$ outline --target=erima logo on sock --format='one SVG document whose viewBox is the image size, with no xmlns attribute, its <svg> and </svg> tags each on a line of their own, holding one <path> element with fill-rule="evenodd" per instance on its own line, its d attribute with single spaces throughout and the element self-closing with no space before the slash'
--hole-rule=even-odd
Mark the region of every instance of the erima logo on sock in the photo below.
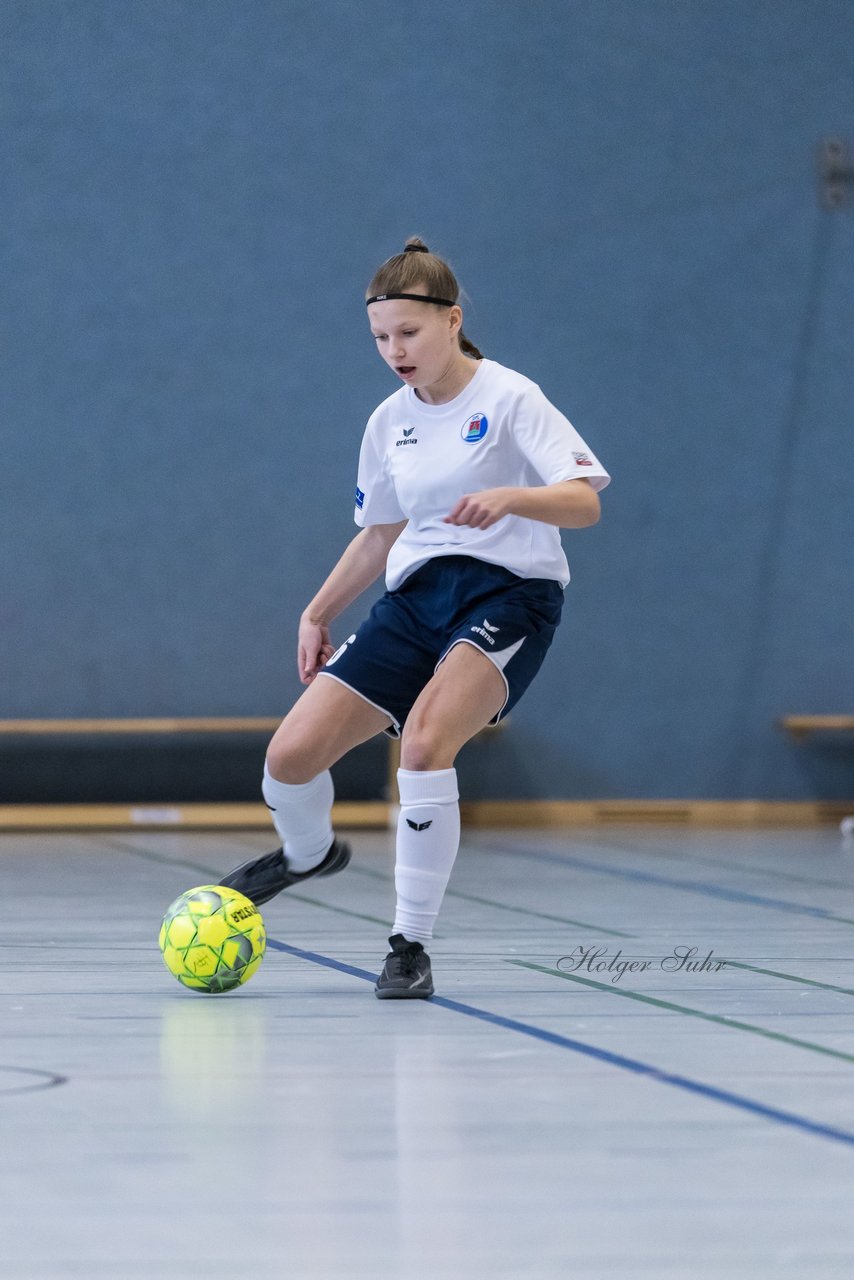
<svg viewBox="0 0 854 1280">
<path fill-rule="evenodd" d="M 408 826 L 415 831 L 424 831 L 432 825 L 432 820 L 429 820 L 423 823 L 416 823 L 407 818 L 406 821 Z"/>
</svg>

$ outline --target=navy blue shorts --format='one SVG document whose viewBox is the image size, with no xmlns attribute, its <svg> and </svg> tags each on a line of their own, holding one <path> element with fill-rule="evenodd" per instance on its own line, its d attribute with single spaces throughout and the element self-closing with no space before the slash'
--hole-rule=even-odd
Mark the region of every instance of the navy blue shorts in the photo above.
<svg viewBox="0 0 854 1280">
<path fill-rule="evenodd" d="M 507 700 L 491 723 L 495 723 L 516 704 L 541 666 L 561 616 L 564 592 L 558 581 L 520 578 L 505 568 L 466 556 L 440 556 L 433 558 L 403 581 L 398 589 L 384 594 L 374 605 L 367 619 L 334 653 L 321 672 L 340 681 L 388 715 L 392 723 L 386 733 L 397 738 L 414 703 L 450 649 L 457 643 L 470 643 L 485 653 L 503 676 Z"/>
</svg>

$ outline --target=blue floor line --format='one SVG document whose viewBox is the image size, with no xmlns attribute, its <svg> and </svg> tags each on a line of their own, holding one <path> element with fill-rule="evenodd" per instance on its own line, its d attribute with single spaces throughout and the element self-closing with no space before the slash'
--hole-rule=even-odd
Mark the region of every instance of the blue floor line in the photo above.
<svg viewBox="0 0 854 1280">
<path fill-rule="evenodd" d="M 566 1049 L 650 1079 L 738 1109 L 753 1115 L 849 1146 L 854 1147 L 854 1133 L 816 1122 L 808 1118 L 774 1108 L 741 1096 L 680 1075 L 664 1071 L 650 1065 L 508 1017 L 440 996 L 433 996 L 428 1003 L 498 1027 L 529 1036 L 557 1047 Z M 319 954 L 268 938 L 267 946 L 298 958 L 374 983 L 379 975 Z"/>
<path fill-rule="evenodd" d="M 854 920 L 836 915 L 827 908 L 810 906 L 755 894 L 702 882 L 689 881 L 634 869 L 610 867 L 570 855 L 555 854 L 519 847 L 494 849 L 493 852 L 515 857 L 519 856 L 568 867 L 575 867 L 616 878 L 676 888 L 729 901 L 767 907 L 791 914 L 805 915 L 839 923 L 854 924 Z"/>
</svg>

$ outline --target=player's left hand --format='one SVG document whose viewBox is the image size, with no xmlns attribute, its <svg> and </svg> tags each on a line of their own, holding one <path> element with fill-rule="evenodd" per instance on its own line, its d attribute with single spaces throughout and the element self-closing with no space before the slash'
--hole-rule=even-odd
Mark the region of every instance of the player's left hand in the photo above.
<svg viewBox="0 0 854 1280">
<path fill-rule="evenodd" d="M 510 513 L 513 489 L 502 487 L 462 496 L 451 511 L 444 519 L 444 522 L 459 526 L 466 526 L 482 529 L 489 528 L 506 515 Z"/>
</svg>

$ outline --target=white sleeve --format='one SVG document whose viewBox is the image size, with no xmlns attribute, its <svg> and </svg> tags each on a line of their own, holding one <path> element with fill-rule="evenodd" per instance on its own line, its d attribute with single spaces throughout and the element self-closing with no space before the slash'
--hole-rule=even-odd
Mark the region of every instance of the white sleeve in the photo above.
<svg viewBox="0 0 854 1280">
<path fill-rule="evenodd" d="M 370 420 L 363 437 L 360 453 L 354 515 L 355 523 L 360 527 L 401 522 L 406 518 L 399 505 L 393 483 L 386 470 L 383 457 L 378 448 Z"/>
<path fill-rule="evenodd" d="M 569 421 L 546 397 L 538 387 L 532 385 L 520 398 L 514 418 L 514 434 L 518 447 L 545 484 L 552 484 L 571 479 L 586 478 L 596 491 L 603 490 L 610 481 L 610 476 Z"/>
</svg>

